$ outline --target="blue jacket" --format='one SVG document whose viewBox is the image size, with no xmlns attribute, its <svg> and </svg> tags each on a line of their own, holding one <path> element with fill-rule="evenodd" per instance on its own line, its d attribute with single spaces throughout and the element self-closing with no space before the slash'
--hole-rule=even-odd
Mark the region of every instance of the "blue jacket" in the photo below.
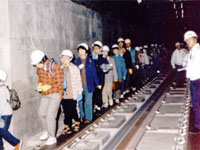
<svg viewBox="0 0 200 150">
<path fill-rule="evenodd" d="M 86 78 L 88 91 L 89 93 L 94 92 L 95 88 L 96 85 L 96 88 L 99 84 L 99 81 L 97 75 L 96 69 L 94 61 L 91 57 L 87 56 L 85 65 L 84 68 L 85 66 Z M 78 66 L 82 64 L 80 57 L 76 59 L 74 63 Z M 81 70 L 82 72 L 82 69 Z"/>
<path fill-rule="evenodd" d="M 112 56 L 112 57 L 115 61 L 118 75 L 118 79 L 120 80 L 124 77 L 126 77 L 127 71 L 125 62 L 124 58 L 119 55 L 120 56 Z"/>
<path fill-rule="evenodd" d="M 137 65 L 138 63 L 138 57 L 135 49 L 133 48 L 132 47 L 130 51 L 131 57 L 131 58 L 133 66 Z"/>
</svg>

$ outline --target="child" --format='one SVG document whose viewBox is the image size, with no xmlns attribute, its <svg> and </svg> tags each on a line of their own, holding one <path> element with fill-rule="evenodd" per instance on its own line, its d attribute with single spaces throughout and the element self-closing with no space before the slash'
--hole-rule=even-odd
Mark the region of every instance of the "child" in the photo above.
<svg viewBox="0 0 200 150">
<path fill-rule="evenodd" d="M 101 89 L 101 85 L 99 85 L 99 81 L 98 79 L 96 70 L 94 61 L 89 55 L 88 57 L 89 49 L 89 48 L 87 44 L 86 43 L 82 43 L 77 46 L 77 49 L 79 56 L 75 63 L 81 70 L 81 74 L 83 87 L 83 94 L 85 102 L 84 102 L 85 120 L 84 124 L 85 123 L 88 124 L 92 122 L 93 118 L 93 102 L 92 98 L 93 96 L 93 92 L 94 92 L 96 87 L 100 89 Z"/>
<path fill-rule="evenodd" d="M 56 131 L 56 119 L 57 113 L 59 108 L 63 93 L 63 72 L 61 67 L 52 59 L 50 60 L 45 54 L 45 53 L 40 50 L 36 50 L 32 52 L 31 57 L 31 63 L 33 66 L 37 68 L 38 82 L 37 91 L 41 93 L 42 95 L 42 99 L 41 97 L 38 113 L 41 120 L 43 129 L 44 131 L 40 137 L 40 140 L 46 140 L 47 138 L 46 145 L 52 145 L 56 143 L 57 141 L 55 133 Z"/>
<path fill-rule="evenodd" d="M 6 78 L 7 80 L 7 76 L 6 72 L 0 69 L 0 119 L 3 119 L 4 121 L 4 128 L 0 127 L 0 150 L 2 150 L 4 149 L 3 144 L 3 139 L 4 139 L 16 148 L 13 150 L 21 150 L 22 148 L 22 141 L 21 141 L 15 137 L 8 131 L 10 124 L 12 116 L 13 111 L 8 102 L 9 99 L 10 101 L 10 97 L 8 89 L 5 84 Z"/>
<path fill-rule="evenodd" d="M 109 47 L 107 46 L 103 46 L 102 49 L 102 53 L 104 57 L 108 60 L 110 66 L 109 69 L 108 73 L 105 74 L 105 81 L 103 89 L 103 99 L 104 107 L 106 108 L 108 107 L 108 103 L 109 101 L 109 105 L 112 106 L 113 104 L 112 93 L 112 89 L 113 81 L 116 82 L 117 82 L 118 78 L 116 66 L 115 61 L 113 58 L 108 55 L 109 51 Z"/>
<path fill-rule="evenodd" d="M 74 130 L 75 132 L 79 131 L 80 122 L 78 117 L 77 108 L 77 100 L 81 100 L 82 98 L 82 93 L 83 91 L 81 77 L 79 68 L 71 62 L 73 58 L 73 55 L 71 51 L 69 50 L 64 50 L 61 54 L 61 61 L 63 65 L 62 67 L 64 75 L 64 84 L 63 82 L 64 90 L 64 94 L 63 99 L 61 103 L 64 111 L 64 120 L 65 128 L 63 133 L 70 134 L 73 132 L 71 131 L 72 125 L 72 119 L 74 119 L 75 120 L 74 125 L 75 123 Z"/>
<path fill-rule="evenodd" d="M 118 78 L 118 80 L 122 83 L 121 88 L 121 89 L 116 90 L 114 96 L 115 94 L 116 102 L 117 103 L 119 103 L 120 94 L 123 94 L 124 90 L 124 82 L 126 79 L 127 70 L 126 67 L 124 58 L 121 55 L 120 57 L 119 46 L 115 44 L 112 47 L 113 52 L 114 56 L 111 57 L 115 60 L 117 70 Z"/>
</svg>

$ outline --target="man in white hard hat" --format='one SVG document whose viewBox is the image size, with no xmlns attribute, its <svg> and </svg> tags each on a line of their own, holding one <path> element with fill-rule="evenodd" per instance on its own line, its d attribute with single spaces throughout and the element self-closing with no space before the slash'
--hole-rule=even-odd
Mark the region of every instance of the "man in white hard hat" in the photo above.
<svg viewBox="0 0 200 150">
<path fill-rule="evenodd" d="M 177 70 L 183 67 L 182 64 L 183 64 L 183 60 L 186 54 L 184 50 L 181 48 L 181 44 L 178 42 L 176 42 L 175 45 L 176 48 L 171 57 L 171 65 L 174 70 L 175 75 L 176 87 L 181 87 L 181 86 L 183 83 L 184 77 L 184 73 Z"/>
<path fill-rule="evenodd" d="M 38 81 L 37 91 L 41 93 L 42 95 L 42 99 L 41 97 L 38 113 L 41 120 L 43 129 L 44 131 L 42 135 L 40 136 L 40 140 L 46 140 L 47 138 L 46 145 L 51 145 L 56 143 L 57 141 L 55 133 L 56 131 L 56 118 L 57 114 L 63 94 L 63 72 L 61 67 L 52 59 L 50 61 L 43 51 L 39 50 L 34 50 L 31 54 L 31 64 L 37 69 Z"/>
<path fill-rule="evenodd" d="M 74 119 L 74 124 L 73 128 L 75 132 L 79 131 L 80 127 L 80 122 L 77 111 L 77 107 L 78 101 L 82 100 L 82 94 L 83 90 L 82 81 L 80 73 L 80 69 L 75 65 L 71 62 L 73 58 L 73 53 L 69 50 L 63 50 L 61 54 L 61 61 L 63 65 L 62 66 L 64 77 L 64 84 L 63 82 L 64 93 L 63 98 L 61 104 L 63 109 L 64 115 L 64 121 L 65 127 L 63 133 L 66 134 L 71 134 L 72 132 L 72 119 Z"/>
<path fill-rule="evenodd" d="M 198 42 L 197 41 L 198 36 L 197 35 L 194 31 L 187 31 L 184 35 L 184 41 L 185 41 L 187 45 L 189 50 L 189 54 L 186 69 L 186 76 L 189 80 L 190 78 L 190 85 L 191 97 L 193 108 L 195 114 L 195 118 L 194 127 L 190 132 L 191 132 L 195 134 L 200 132 L 200 68 L 200 46 Z"/>
<path fill-rule="evenodd" d="M 101 50 L 103 45 L 102 42 L 98 41 L 95 41 L 92 45 L 92 49 L 93 49 L 92 53 L 92 57 L 95 63 L 97 74 L 99 80 L 100 86 L 101 84 L 101 89 L 97 88 L 96 88 L 94 93 L 93 95 L 93 99 L 95 107 L 96 111 L 95 109 L 95 114 L 99 116 L 100 114 L 101 116 L 101 108 L 103 104 L 102 97 L 102 90 L 104 86 L 105 76 L 105 74 L 108 72 L 102 69 L 103 67 L 101 66 L 104 66 L 109 65 L 109 64 L 106 58 L 105 59 L 101 53 Z"/>
<path fill-rule="evenodd" d="M 125 42 L 123 38 L 119 38 L 117 42 L 118 42 L 119 49 L 120 51 L 120 55 L 125 59 L 126 67 L 128 71 L 125 83 L 125 91 L 123 95 L 121 97 L 122 99 L 124 94 L 125 94 L 130 92 L 131 86 L 131 77 L 133 73 L 132 63 L 130 51 L 126 50 L 126 47 Z M 129 40 L 128 40 L 129 42 L 131 41 Z"/>
<path fill-rule="evenodd" d="M 137 79 L 136 80 L 137 74 L 137 69 L 136 65 L 138 65 L 138 57 L 135 49 L 133 47 L 132 49 L 132 44 L 130 39 L 127 39 L 125 40 L 126 50 L 130 52 L 130 54 L 132 65 L 133 73 L 131 78 L 130 81 L 126 81 L 129 82 L 131 84 L 133 91 L 135 91 L 137 87 L 136 81 Z"/>
</svg>

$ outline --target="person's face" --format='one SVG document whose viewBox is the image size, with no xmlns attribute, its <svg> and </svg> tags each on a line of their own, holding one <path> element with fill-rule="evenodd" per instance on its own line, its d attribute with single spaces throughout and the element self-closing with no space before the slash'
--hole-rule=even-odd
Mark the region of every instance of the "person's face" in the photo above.
<svg viewBox="0 0 200 150">
<path fill-rule="evenodd" d="M 189 49 L 190 49 L 197 43 L 197 39 L 192 37 L 190 39 L 189 37 L 186 41 L 186 43 Z"/>
<path fill-rule="evenodd" d="M 131 47 L 131 43 L 127 43 L 126 46 L 127 48 Z"/>
<path fill-rule="evenodd" d="M 113 54 L 115 55 L 119 55 L 119 50 L 117 49 L 113 49 Z"/>
<path fill-rule="evenodd" d="M 108 51 L 102 51 L 102 54 L 107 57 L 108 55 Z"/>
<path fill-rule="evenodd" d="M 61 63 L 62 61 L 63 65 L 68 65 L 70 63 L 71 59 L 69 56 L 62 56 L 61 59 Z"/>
<path fill-rule="evenodd" d="M 181 48 L 180 44 L 179 46 L 178 44 L 177 49 L 180 50 Z"/>
<path fill-rule="evenodd" d="M 99 55 L 101 52 L 101 50 L 99 46 L 95 46 L 94 45 L 93 50 L 94 53 Z"/>
<path fill-rule="evenodd" d="M 78 51 L 79 56 L 81 57 L 85 57 L 86 55 L 86 50 L 82 48 L 79 48 Z"/>
<path fill-rule="evenodd" d="M 39 63 L 35 65 L 38 69 L 43 69 L 44 68 L 44 64 L 40 63 Z"/>
<path fill-rule="evenodd" d="M 119 44 L 118 44 L 121 49 L 124 45 L 124 43 L 123 42 L 119 42 Z"/>
</svg>

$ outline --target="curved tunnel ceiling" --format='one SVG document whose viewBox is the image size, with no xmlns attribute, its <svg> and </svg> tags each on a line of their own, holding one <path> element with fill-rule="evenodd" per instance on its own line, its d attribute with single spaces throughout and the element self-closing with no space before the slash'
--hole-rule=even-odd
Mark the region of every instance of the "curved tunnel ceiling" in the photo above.
<svg viewBox="0 0 200 150">
<path fill-rule="evenodd" d="M 113 0 L 109 1 L 101 0 L 92 1 L 88 0 L 71 0 L 77 3 L 81 4 L 96 11 L 103 15 L 109 15 L 113 18 L 119 20 L 124 30 L 123 36 L 130 37 L 135 37 L 135 40 L 139 43 L 151 42 L 164 43 L 169 43 L 171 44 L 177 41 L 183 41 L 182 36 L 183 38 L 183 33 L 187 30 L 191 29 L 197 31 L 195 32 L 200 32 L 200 1 L 196 0 L 182 1 L 184 0 L 142 0 L 142 3 L 138 4 L 137 0 L 122 1 L 118 0 L 113 1 Z"/>
</svg>

